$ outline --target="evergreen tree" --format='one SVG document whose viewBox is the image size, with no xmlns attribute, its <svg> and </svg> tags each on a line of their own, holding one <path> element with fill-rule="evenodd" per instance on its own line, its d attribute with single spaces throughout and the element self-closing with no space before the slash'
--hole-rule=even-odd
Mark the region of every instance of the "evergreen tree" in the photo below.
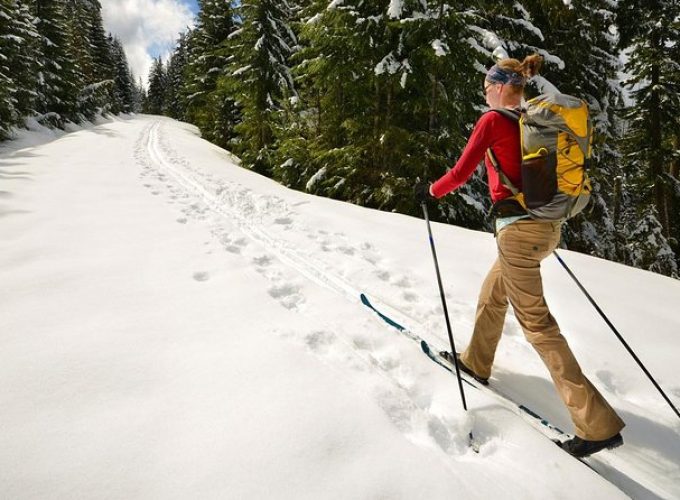
<svg viewBox="0 0 680 500">
<path fill-rule="evenodd" d="M 680 82 L 677 78 L 679 31 L 680 4 L 673 0 L 657 0 L 646 2 L 624 0 L 619 3 L 618 17 L 622 49 L 628 49 L 630 58 L 624 69 L 631 77 L 625 82 L 635 103 L 624 112 L 626 123 L 624 149 L 627 164 L 626 187 L 632 191 L 634 206 L 627 215 L 629 242 L 637 253 L 630 253 L 629 258 L 634 265 L 644 262 L 644 266 L 671 275 L 677 272 L 679 251 L 680 227 L 674 225 L 678 219 L 670 211 L 675 205 L 675 189 L 673 171 L 678 154 L 675 142 L 679 125 L 680 101 Z M 652 246 L 644 258 L 640 257 L 638 248 L 634 243 L 642 240 L 655 241 L 660 245 L 665 240 L 668 250 Z M 650 220 L 658 217 L 658 225 Z M 647 220 L 646 224 L 640 225 L 639 220 Z"/>
<path fill-rule="evenodd" d="M 39 37 L 27 5 L 19 0 L 4 0 L 0 5 L 0 53 L 0 140 L 6 136 L 11 126 L 21 124 L 24 117 L 32 113 L 35 108 L 37 78 L 36 61 Z"/>
<path fill-rule="evenodd" d="M 113 106 L 111 111 L 118 112 L 128 113 L 133 110 L 134 92 L 134 85 L 133 80 L 124 50 L 120 41 L 116 38 L 111 37 L 110 42 L 112 57 L 114 64 Z"/>
<path fill-rule="evenodd" d="M 200 128 L 204 138 L 224 147 L 231 136 L 235 120 L 234 105 L 227 91 L 217 88 L 217 82 L 219 78 L 226 75 L 229 58 L 229 37 L 235 29 L 234 11 L 230 0 L 198 0 L 200 9 L 196 26 L 189 40 L 190 63 L 186 71 L 184 94 L 186 98 L 186 119 Z"/>
<path fill-rule="evenodd" d="M 244 165 L 262 173 L 271 174 L 273 147 L 276 139 L 275 134 L 276 115 L 281 109 L 280 100 L 295 94 L 291 73 L 288 66 L 290 56 L 296 44 L 296 38 L 290 26 L 292 11 L 286 0 L 244 0 L 236 13 L 243 23 L 234 38 L 233 55 L 231 62 L 232 75 L 220 83 L 231 93 L 239 104 L 242 117 L 235 129 L 239 136 L 236 150 L 240 154 Z"/>
<path fill-rule="evenodd" d="M 384 209 L 419 213 L 410 192 L 417 176 L 436 177 L 451 165 L 467 139 L 471 124 L 478 118 L 483 76 L 476 68 L 477 54 L 467 39 L 473 35 L 465 21 L 465 15 L 443 1 L 415 1 L 391 2 L 389 6 L 363 2 L 326 3 L 318 0 L 307 6 L 300 36 L 302 49 L 296 57 L 294 70 L 301 98 L 298 108 L 298 138 L 287 138 L 280 148 L 291 156 L 280 165 L 281 177 L 292 178 L 294 169 L 301 173 L 303 186 L 310 191 Z M 484 224 L 484 210 L 479 193 L 485 186 L 479 179 L 442 204 L 438 217 L 478 227 Z"/>
<path fill-rule="evenodd" d="M 80 0 L 89 4 L 89 19 L 87 36 L 90 45 L 93 64 L 92 77 L 87 83 L 86 91 L 97 113 L 104 113 L 112 111 L 113 104 L 115 100 L 114 91 L 114 84 L 115 66 L 110 39 L 104 30 L 100 4 L 98 0 Z"/>
<path fill-rule="evenodd" d="M 627 256 L 629 265 L 678 278 L 678 266 L 675 254 L 663 232 L 656 209 L 653 205 L 641 205 L 638 210 L 638 217 L 631 227 L 628 235 Z"/>
<path fill-rule="evenodd" d="M 133 87 L 133 100 L 132 111 L 136 113 L 140 113 L 144 112 L 146 105 L 146 94 L 141 77 L 140 77 L 137 83 Z"/>
<path fill-rule="evenodd" d="M 165 106 L 166 84 L 167 80 L 164 66 L 160 56 L 154 60 L 149 76 L 148 94 L 147 99 L 146 112 L 159 115 L 163 113 Z"/>
<path fill-rule="evenodd" d="M 18 51 L 17 45 L 10 37 L 10 27 L 14 25 L 15 21 L 15 13 L 11 4 L 2 2 L 0 5 L 0 36 L 0 140 L 6 137 L 11 126 L 15 124 L 17 120 L 16 101 L 12 95 L 17 91 L 11 76 L 11 69 L 10 63 L 13 58 L 13 54 Z"/>
<path fill-rule="evenodd" d="M 36 105 L 41 121 L 60 127 L 67 121 L 77 121 L 77 103 L 80 75 L 75 64 L 69 43 L 69 26 L 65 14 L 66 0 L 34 0 L 33 5 L 37 28 L 40 35 L 39 67 L 37 101 Z"/>
<path fill-rule="evenodd" d="M 165 98 L 166 112 L 168 116 L 176 119 L 183 120 L 185 115 L 186 107 L 184 92 L 185 76 L 186 69 L 189 62 L 188 39 L 189 34 L 181 34 L 177 42 L 177 45 L 170 58 L 167 67 L 167 86 Z"/>
</svg>

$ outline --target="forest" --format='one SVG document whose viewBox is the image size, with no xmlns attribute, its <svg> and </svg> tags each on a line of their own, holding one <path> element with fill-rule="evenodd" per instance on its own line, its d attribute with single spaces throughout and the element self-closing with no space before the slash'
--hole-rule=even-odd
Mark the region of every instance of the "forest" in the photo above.
<svg viewBox="0 0 680 500">
<path fill-rule="evenodd" d="M 514 2 L 430 0 L 200 0 L 195 26 L 180 34 L 171 56 L 156 59 L 145 86 L 131 75 L 120 40 L 104 32 L 98 0 L 0 0 L 0 138 L 7 138 L 30 118 L 53 127 L 95 119 L 98 114 L 140 112 L 164 115 L 196 125 L 204 138 L 237 154 L 245 166 L 291 188 L 368 207 L 419 216 L 412 189 L 419 179 L 433 181 L 453 166 L 484 107 L 483 75 L 500 53 L 520 59 L 534 52 L 544 56 L 543 70 L 527 85 L 528 97 L 555 91 L 579 97 L 588 103 L 595 130 L 593 159 L 589 167 L 594 190 L 589 208 L 564 224 L 563 243 L 568 248 L 677 278 L 680 274 L 680 2 L 670 0 L 523 0 Z M 431 205 L 432 219 L 491 232 L 490 204 L 484 171 L 480 168 L 463 188 Z"/>
</svg>

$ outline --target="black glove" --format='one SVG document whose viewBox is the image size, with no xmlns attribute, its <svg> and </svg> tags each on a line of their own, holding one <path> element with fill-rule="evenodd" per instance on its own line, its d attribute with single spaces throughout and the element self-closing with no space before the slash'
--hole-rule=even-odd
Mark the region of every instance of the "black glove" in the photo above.
<svg viewBox="0 0 680 500">
<path fill-rule="evenodd" d="M 420 181 L 415 185 L 414 190 L 414 194 L 416 202 L 419 204 L 425 203 L 431 200 L 434 200 L 434 198 L 430 193 L 430 183 L 424 181 Z"/>
</svg>

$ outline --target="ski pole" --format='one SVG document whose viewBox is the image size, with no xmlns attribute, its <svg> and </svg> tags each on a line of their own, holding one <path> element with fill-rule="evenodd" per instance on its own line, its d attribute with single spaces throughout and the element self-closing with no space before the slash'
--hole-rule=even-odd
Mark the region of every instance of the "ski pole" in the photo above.
<svg viewBox="0 0 680 500">
<path fill-rule="evenodd" d="M 595 301 L 555 250 L 553 253 L 569 275 L 575 282 L 599 314 L 621 342 L 626 349 L 650 380 L 655 387 L 660 393 L 664 399 L 670 406 L 677 416 L 680 418 L 680 413 L 657 382 L 622 336 L 614 326 Z"/>
<path fill-rule="evenodd" d="M 445 317 L 448 335 L 452 351 L 456 375 L 463 407 L 466 412 L 468 410 L 457 358 L 455 346 L 444 292 L 436 252 L 435 246 L 432 234 L 428 211 L 425 201 L 421 203 L 427 225 L 429 240 L 433 257 L 436 273 L 441 299 L 443 309 Z M 470 446 L 473 442 L 472 430 L 469 434 Z"/>
</svg>

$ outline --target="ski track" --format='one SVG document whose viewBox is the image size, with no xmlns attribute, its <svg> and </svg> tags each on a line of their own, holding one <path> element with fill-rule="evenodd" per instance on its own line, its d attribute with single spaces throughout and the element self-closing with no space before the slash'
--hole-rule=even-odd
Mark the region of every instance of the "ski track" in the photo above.
<svg viewBox="0 0 680 500">
<path fill-rule="evenodd" d="M 186 224 L 191 220 L 206 221 L 214 238 L 224 251 L 248 260 L 269 283 L 268 293 L 290 311 L 304 311 L 306 301 L 301 277 L 326 288 L 347 300 L 358 304 L 360 291 L 328 265 L 315 259 L 314 252 L 305 253 L 265 228 L 271 226 L 299 234 L 316 243 L 322 252 L 336 252 L 356 261 L 369 273 L 400 292 L 401 302 L 396 304 L 378 295 L 371 296 L 385 313 L 425 332 L 442 330 L 440 305 L 429 308 L 423 313 L 411 307 L 418 299 L 412 288 L 413 278 L 403 274 L 394 274 L 381 266 L 382 256 L 368 243 L 353 245 L 344 234 L 310 228 L 297 220 L 295 210 L 276 196 L 260 195 L 236 183 L 220 180 L 195 168 L 172 148 L 163 137 L 163 124 L 156 120 L 141 132 L 135 147 L 135 159 L 142 169 L 139 178 L 154 197 L 165 193 L 170 204 L 178 204 L 183 216 L 176 219 L 179 224 Z M 321 359 L 332 365 L 339 363 L 363 373 L 370 372 L 375 381 L 372 395 L 395 426 L 411 441 L 422 446 L 436 446 L 447 456 L 470 454 L 466 439 L 459 438 L 468 432 L 461 424 L 432 414 L 430 407 L 432 394 L 424 394 L 413 373 L 400 363 L 398 353 L 387 345 L 380 345 L 376 339 L 352 332 L 339 332 L 319 329 L 310 332 L 278 331 L 281 337 L 303 346 Z M 629 494 L 643 492 L 653 498 L 673 498 L 665 486 L 678 479 L 677 464 L 659 457 L 650 450 L 630 446 L 628 450 L 599 454 L 594 466 L 606 478 Z M 449 310 L 454 315 L 470 315 L 470 305 L 450 300 Z M 485 444 L 500 437 L 499 430 L 486 429 Z M 197 282 L 210 279 L 209 273 L 198 270 L 193 277 Z M 656 485 L 638 477 L 643 470 L 646 476 L 660 478 Z M 518 328 L 508 325 L 510 337 L 523 337 Z M 602 373 L 602 379 L 611 384 L 608 374 Z"/>
<path fill-rule="evenodd" d="M 359 305 L 360 291 L 307 254 L 293 248 L 292 244 L 266 231 L 263 227 L 272 223 L 316 241 L 323 252 L 337 252 L 354 259 L 360 259 L 370 267 L 378 266 L 381 258 L 368 242 L 358 246 L 351 245 L 343 234 L 331 234 L 324 230 L 315 231 L 296 221 L 295 212 L 276 196 L 261 196 L 235 183 L 220 181 L 195 169 L 163 140 L 161 122 L 156 122 L 145 128 L 137 142 L 134 155 L 142 170 L 140 177 L 153 196 L 165 191 L 171 203 L 179 203 L 184 216 L 177 219 L 177 223 L 186 224 L 191 219 L 207 221 L 212 235 L 225 251 L 249 260 L 269 283 L 268 293 L 284 307 L 293 311 L 304 310 L 305 300 L 299 279 L 300 275 Z M 431 395 L 424 394 L 411 371 L 400 363 L 399 353 L 389 345 L 379 345 L 375 339 L 361 333 L 349 332 L 338 333 L 335 324 L 332 329 L 319 329 L 307 332 L 281 330 L 276 333 L 284 339 L 302 346 L 332 367 L 339 362 L 364 376 L 369 372 L 374 384 L 369 392 L 396 428 L 416 445 L 439 448 L 447 457 L 470 454 L 465 431 L 460 421 L 434 415 L 430 411 Z M 385 281 L 392 282 L 407 296 L 411 281 L 406 275 L 388 276 Z M 209 280 L 208 272 L 196 272 L 192 278 L 198 281 Z M 374 272 L 388 273 L 377 268 Z"/>
</svg>

